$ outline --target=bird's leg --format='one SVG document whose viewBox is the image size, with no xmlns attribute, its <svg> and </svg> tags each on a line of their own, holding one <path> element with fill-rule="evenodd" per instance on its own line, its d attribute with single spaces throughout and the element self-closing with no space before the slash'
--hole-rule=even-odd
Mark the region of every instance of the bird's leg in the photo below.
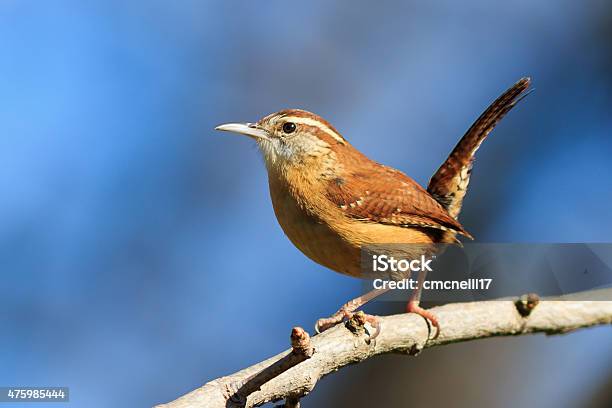
<svg viewBox="0 0 612 408">
<path fill-rule="evenodd" d="M 315 326 L 316 333 L 320 333 L 336 325 L 341 322 L 346 318 L 347 319 L 351 318 L 355 311 L 366 303 L 388 291 L 390 289 L 375 289 L 344 304 L 338 311 L 328 318 L 322 318 L 318 320 Z M 376 316 L 366 314 L 365 317 L 367 322 L 368 322 L 374 327 L 376 331 L 371 337 L 373 340 L 380 332 L 380 324 Z"/>
<path fill-rule="evenodd" d="M 437 318 L 432 312 L 428 311 L 421 307 L 419 305 L 423 283 L 425 279 L 426 274 L 426 270 L 420 270 L 418 277 L 417 287 L 412 294 L 407 304 L 406 309 L 408 313 L 415 313 L 430 321 L 431 321 L 432 326 L 436 328 L 436 332 L 433 338 L 434 340 L 439 336 L 440 330 L 440 326 Z"/>
</svg>

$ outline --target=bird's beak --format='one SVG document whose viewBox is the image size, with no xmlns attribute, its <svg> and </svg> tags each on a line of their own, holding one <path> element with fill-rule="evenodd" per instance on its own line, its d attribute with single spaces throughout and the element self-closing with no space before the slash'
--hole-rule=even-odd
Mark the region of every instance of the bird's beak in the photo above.
<svg viewBox="0 0 612 408">
<path fill-rule="evenodd" d="M 215 126 L 215 130 L 232 132 L 245 135 L 257 139 L 263 139 L 268 140 L 269 136 L 267 132 L 255 123 L 229 123 L 227 124 L 223 124 L 216 127 Z"/>
</svg>

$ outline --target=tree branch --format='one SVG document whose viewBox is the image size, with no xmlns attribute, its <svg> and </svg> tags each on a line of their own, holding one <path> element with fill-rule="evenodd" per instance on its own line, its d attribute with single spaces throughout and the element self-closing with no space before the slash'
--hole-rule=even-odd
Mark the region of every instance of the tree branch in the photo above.
<svg viewBox="0 0 612 408">
<path fill-rule="evenodd" d="M 270 367 L 278 367 L 279 361 L 284 361 L 295 351 L 289 350 L 231 375 L 216 379 L 170 403 L 156 406 L 160 408 L 233 407 L 238 406 L 252 407 L 279 400 L 297 401 L 312 390 L 319 379 L 347 365 L 357 363 L 376 355 L 388 353 L 415 355 L 425 348 L 452 343 L 496 336 L 508 336 L 542 332 L 548 334 L 565 333 L 579 328 L 612 323 L 612 293 L 610 289 L 590 292 L 588 299 L 603 299 L 599 301 L 570 300 L 543 300 L 538 303 L 531 296 L 520 301 L 502 300 L 450 304 L 430 309 L 438 318 L 442 329 L 438 339 L 430 340 L 428 326 L 423 318 L 414 314 L 405 314 L 381 317 L 381 334 L 371 343 L 365 330 L 348 330 L 346 325 L 341 324 L 309 340 L 314 352 L 310 358 L 304 358 L 294 365 L 262 383 L 257 384 L 257 389 L 250 389 L 246 399 L 237 400 L 232 398 L 238 390 L 254 378 L 261 378 L 262 373 L 270 371 Z M 359 324 L 352 320 L 351 325 Z"/>
</svg>

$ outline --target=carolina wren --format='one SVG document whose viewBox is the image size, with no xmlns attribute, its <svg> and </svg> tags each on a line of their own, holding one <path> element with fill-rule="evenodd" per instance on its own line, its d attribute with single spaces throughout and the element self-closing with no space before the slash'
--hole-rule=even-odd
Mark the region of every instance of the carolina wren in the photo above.
<svg viewBox="0 0 612 408">
<path fill-rule="evenodd" d="M 507 112 L 526 94 L 530 84 L 530 78 L 522 78 L 491 104 L 466 133 L 432 178 L 426 190 L 404 173 L 371 160 L 352 146 L 330 123 L 315 114 L 300 109 L 290 109 L 271 114 L 255 123 L 232 123 L 220 125 L 214 129 L 242 134 L 254 139 L 263 154 L 268 173 L 270 194 L 276 217 L 286 235 L 297 248 L 312 260 L 337 272 L 356 277 L 361 275 L 361 248 L 366 245 L 386 243 L 405 243 L 424 244 L 457 242 L 457 236 L 472 237 L 457 220 L 468 185 L 475 152 L 486 137 Z M 326 329 L 348 317 L 359 307 L 385 290 L 376 290 L 350 301 L 330 318 L 318 320 L 317 330 Z M 434 314 L 419 307 L 417 297 L 410 300 L 407 311 L 418 313 L 431 321 L 440 330 Z"/>
</svg>

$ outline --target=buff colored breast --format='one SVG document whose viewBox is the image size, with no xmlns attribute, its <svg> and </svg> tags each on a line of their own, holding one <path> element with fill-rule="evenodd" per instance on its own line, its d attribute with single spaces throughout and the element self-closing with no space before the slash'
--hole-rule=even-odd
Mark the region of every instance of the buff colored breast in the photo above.
<svg viewBox="0 0 612 408">
<path fill-rule="evenodd" d="M 361 249 L 363 245 L 390 243 L 419 243 L 428 244 L 432 242 L 432 237 L 420 229 L 406 228 L 360 221 L 345 216 L 342 210 L 326 200 L 324 195 L 311 188 L 306 189 L 310 194 L 303 198 L 299 191 L 290 191 L 285 187 L 289 184 L 281 181 L 272 175 L 269 179 L 271 198 L 275 214 L 282 229 L 289 239 L 301 252 L 314 261 L 337 272 L 356 277 L 361 276 Z"/>
</svg>

